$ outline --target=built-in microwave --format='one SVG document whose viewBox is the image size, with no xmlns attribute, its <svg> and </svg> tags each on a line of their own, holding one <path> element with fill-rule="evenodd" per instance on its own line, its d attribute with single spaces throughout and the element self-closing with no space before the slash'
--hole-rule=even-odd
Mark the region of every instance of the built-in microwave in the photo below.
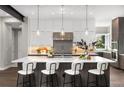
<svg viewBox="0 0 124 93">
<path fill-rule="evenodd" d="M 112 49 L 111 53 L 112 55 L 112 59 L 116 61 L 118 60 L 118 45 L 117 41 L 112 41 Z"/>
</svg>

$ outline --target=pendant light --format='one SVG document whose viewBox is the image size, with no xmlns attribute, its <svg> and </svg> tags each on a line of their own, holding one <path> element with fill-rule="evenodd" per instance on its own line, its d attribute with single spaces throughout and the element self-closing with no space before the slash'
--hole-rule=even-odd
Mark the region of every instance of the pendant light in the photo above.
<svg viewBox="0 0 124 93">
<path fill-rule="evenodd" d="M 61 30 L 61 35 L 64 36 L 65 34 L 63 24 L 63 9 L 64 5 L 61 5 L 61 15 L 62 13 L 61 20 L 61 27 L 62 25 Z"/>
<path fill-rule="evenodd" d="M 88 35 L 88 5 L 86 5 L 86 26 L 85 31 L 85 35 Z"/>
<path fill-rule="evenodd" d="M 39 5 L 37 5 L 37 29 L 36 33 L 39 37 L 40 34 L 39 25 Z"/>
</svg>

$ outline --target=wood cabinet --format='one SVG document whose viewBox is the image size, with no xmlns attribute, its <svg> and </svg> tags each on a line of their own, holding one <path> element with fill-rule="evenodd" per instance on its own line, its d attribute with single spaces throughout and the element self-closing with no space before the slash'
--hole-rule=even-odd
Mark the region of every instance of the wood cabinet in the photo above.
<svg viewBox="0 0 124 93">
<path fill-rule="evenodd" d="M 123 54 L 124 52 L 124 17 L 117 17 L 119 18 L 114 18 L 116 19 L 112 20 L 112 42 L 117 42 L 118 46 L 118 52 L 119 54 Z"/>
<path fill-rule="evenodd" d="M 109 59 L 113 58 L 112 57 L 111 53 L 107 52 L 103 52 L 103 57 Z"/>
<path fill-rule="evenodd" d="M 118 56 L 117 63 L 112 66 L 114 66 L 118 68 L 121 68 L 123 66 L 120 66 L 124 64 L 124 62 L 120 61 L 120 57 L 119 54 L 124 54 L 124 17 L 119 17 L 112 20 L 112 42 L 117 42 L 117 44 Z M 113 48 L 113 45 L 112 46 Z"/>
<path fill-rule="evenodd" d="M 115 18 L 117 19 L 112 20 L 112 41 L 118 41 L 118 37 L 119 29 L 119 18 Z"/>
<path fill-rule="evenodd" d="M 109 59 L 112 59 L 112 57 L 111 53 L 106 51 L 107 52 L 98 52 L 97 54 L 102 57 Z"/>
</svg>

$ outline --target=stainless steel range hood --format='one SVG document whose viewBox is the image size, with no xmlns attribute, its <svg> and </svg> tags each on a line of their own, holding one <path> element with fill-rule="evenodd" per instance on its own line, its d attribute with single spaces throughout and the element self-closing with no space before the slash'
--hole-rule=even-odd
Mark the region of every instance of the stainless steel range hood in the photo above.
<svg viewBox="0 0 124 93">
<path fill-rule="evenodd" d="M 65 34 L 63 35 L 61 35 L 61 32 L 54 32 L 53 35 L 53 43 L 54 53 L 57 54 L 72 54 L 73 38 L 73 32 L 65 32 Z"/>
</svg>

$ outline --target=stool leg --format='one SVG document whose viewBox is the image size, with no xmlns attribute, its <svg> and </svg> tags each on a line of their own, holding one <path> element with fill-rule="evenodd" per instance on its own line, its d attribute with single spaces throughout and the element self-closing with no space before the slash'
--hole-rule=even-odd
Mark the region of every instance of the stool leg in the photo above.
<svg viewBox="0 0 124 93">
<path fill-rule="evenodd" d="M 101 86 L 100 82 L 102 81 L 102 75 L 99 75 L 98 78 L 98 87 L 100 87 Z"/>
<path fill-rule="evenodd" d="M 106 88 L 107 86 L 107 80 L 105 75 L 104 73 L 105 84 L 106 82 Z"/>
<path fill-rule="evenodd" d="M 88 73 L 87 84 L 87 88 L 89 84 L 89 71 Z"/>
<path fill-rule="evenodd" d="M 48 86 L 49 81 L 48 83 L 48 81 L 49 75 L 47 75 L 46 80 L 47 88 Z"/>
<path fill-rule="evenodd" d="M 51 75 L 50 79 L 51 77 L 52 88 L 53 86 L 53 75 Z"/>
<path fill-rule="evenodd" d="M 25 76 L 23 76 L 23 88 L 24 86 L 24 80 Z"/>
<path fill-rule="evenodd" d="M 41 72 L 40 83 L 40 87 L 42 84 L 42 76 L 43 76 Z"/>
<path fill-rule="evenodd" d="M 74 88 L 75 86 L 75 81 L 76 83 L 75 79 L 76 81 L 76 76 L 74 74 Z"/>
<path fill-rule="evenodd" d="M 98 84 L 99 80 L 97 79 L 99 78 L 96 74 L 96 85 L 98 88 Z"/>
<path fill-rule="evenodd" d="M 82 81 L 81 74 L 79 74 L 80 80 L 80 85 L 82 88 Z"/>
<path fill-rule="evenodd" d="M 29 85 L 31 88 L 31 83 L 32 79 L 31 81 L 31 75 L 29 75 Z"/>
<path fill-rule="evenodd" d="M 66 74 L 64 72 L 64 76 L 62 77 L 64 77 L 63 86 L 64 88 L 65 82 Z"/>
<path fill-rule="evenodd" d="M 74 76 L 71 76 L 72 87 L 74 87 Z"/>
<path fill-rule="evenodd" d="M 19 73 L 17 76 L 17 82 L 16 86 L 18 87 L 19 77 Z"/>
<path fill-rule="evenodd" d="M 72 85 L 74 88 L 75 84 L 75 75 L 73 75 L 72 78 Z"/>
<path fill-rule="evenodd" d="M 36 86 L 36 84 L 35 73 L 33 74 L 34 86 Z"/>
<path fill-rule="evenodd" d="M 55 74 L 56 76 L 57 86 L 59 86 L 58 78 L 57 74 Z"/>
</svg>

